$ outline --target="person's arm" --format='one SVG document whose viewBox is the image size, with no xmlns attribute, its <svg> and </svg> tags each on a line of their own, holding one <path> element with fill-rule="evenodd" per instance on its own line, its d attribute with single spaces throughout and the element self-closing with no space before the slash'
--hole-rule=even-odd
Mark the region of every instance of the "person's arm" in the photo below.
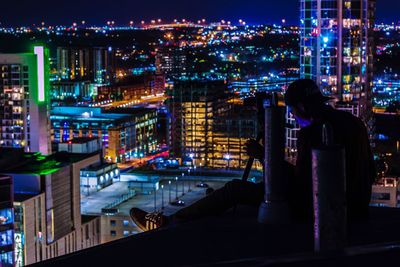
<svg viewBox="0 0 400 267">
<path fill-rule="evenodd" d="M 260 143 L 253 139 L 250 139 L 250 140 L 246 142 L 245 147 L 246 152 L 248 156 L 256 159 L 262 162 L 263 162 L 264 158 L 264 148 Z"/>
</svg>

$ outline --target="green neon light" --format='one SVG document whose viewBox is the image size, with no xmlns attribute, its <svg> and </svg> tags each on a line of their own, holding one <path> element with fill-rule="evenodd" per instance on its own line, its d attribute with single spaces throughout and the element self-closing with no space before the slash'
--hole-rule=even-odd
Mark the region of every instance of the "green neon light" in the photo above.
<svg viewBox="0 0 400 267">
<path fill-rule="evenodd" d="M 44 47 L 42 46 L 35 46 L 34 49 L 34 53 L 37 57 L 37 75 L 38 87 L 38 101 L 40 102 L 44 102 L 45 100 L 45 64 L 44 59 L 45 61 L 44 54 Z"/>
</svg>

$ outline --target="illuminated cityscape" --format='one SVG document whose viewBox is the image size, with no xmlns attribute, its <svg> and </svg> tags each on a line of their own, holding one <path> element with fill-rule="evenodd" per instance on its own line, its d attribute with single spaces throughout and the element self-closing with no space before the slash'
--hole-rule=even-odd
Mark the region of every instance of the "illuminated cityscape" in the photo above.
<svg viewBox="0 0 400 267">
<path fill-rule="evenodd" d="M 135 243 L 132 256 L 143 248 L 148 251 L 154 250 L 154 241 L 160 236 L 161 251 L 183 250 L 189 255 L 186 247 L 207 247 L 208 240 L 195 241 L 194 236 L 207 238 L 222 250 L 215 249 L 209 261 L 202 256 L 182 256 L 182 261 L 162 255 L 152 266 L 190 266 L 198 264 L 212 265 L 223 260 L 235 266 L 239 260 L 266 256 L 251 246 L 234 256 L 227 253 L 222 239 L 208 237 L 208 228 L 213 235 L 228 235 L 218 221 L 204 220 L 205 229 L 193 231 L 193 237 L 188 237 L 185 226 L 174 225 L 168 230 L 143 235 L 141 226 L 132 219 L 131 208 L 135 207 L 169 216 L 205 198 L 228 183 L 245 176 L 252 183 L 267 183 L 267 158 L 268 150 L 266 110 L 275 105 L 285 111 L 282 127 L 285 138 L 284 151 L 286 163 L 295 164 L 298 156 L 298 140 L 301 129 L 292 110 L 284 107 L 284 96 L 290 85 L 299 79 L 310 79 L 316 82 L 324 96 L 332 97 L 328 104 L 336 109 L 347 111 L 360 118 L 366 126 L 376 168 L 377 178 L 372 186 L 371 208 L 400 208 L 400 19 L 388 7 L 392 4 L 386 0 L 306 0 L 287 0 L 276 3 L 261 0 L 249 13 L 248 4 L 233 0 L 240 10 L 225 3 L 196 3 L 184 13 L 175 0 L 168 4 L 169 10 L 160 2 L 136 4 L 137 10 L 148 9 L 141 14 L 127 2 L 116 11 L 114 6 L 101 0 L 91 12 L 73 2 L 59 4 L 64 7 L 78 5 L 74 9 L 98 14 L 76 15 L 61 14 L 53 9 L 44 8 L 50 18 L 21 18 L 20 22 L 6 15 L 0 22 L 0 267 L 23 266 L 34 264 L 69 266 L 75 260 L 90 257 L 94 264 L 102 266 L 100 254 L 127 253 L 122 244 Z M 235 203 L 227 229 L 239 229 L 238 239 L 248 242 L 246 232 L 254 234 L 256 227 L 239 225 L 235 218 L 241 215 L 240 203 Z M 255 138 L 260 146 L 265 145 L 262 158 L 249 158 L 247 141 Z M 296 237 L 310 232 L 296 226 L 285 231 Z M 351 246 L 367 243 L 358 239 L 359 232 L 348 241 Z M 166 245 L 167 240 L 186 240 L 189 245 Z M 281 256 L 285 246 L 279 241 L 275 253 Z M 276 233 L 267 232 L 276 239 L 282 229 L 277 227 Z M 231 240 L 228 245 L 239 244 Z M 65 254 L 71 256 L 63 262 Z M 109 6 L 109 15 L 104 9 Z"/>
</svg>

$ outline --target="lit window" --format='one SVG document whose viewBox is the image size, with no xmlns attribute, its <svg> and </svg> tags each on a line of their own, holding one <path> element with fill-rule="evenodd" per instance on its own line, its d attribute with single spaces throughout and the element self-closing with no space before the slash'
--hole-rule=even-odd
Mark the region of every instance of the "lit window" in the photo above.
<svg viewBox="0 0 400 267">
<path fill-rule="evenodd" d="M 9 209 L 4 209 L 0 210 L 0 225 L 12 223 L 13 221 L 13 212 L 11 208 L 7 208 Z"/>
<path fill-rule="evenodd" d="M 12 230 L 6 230 L 8 231 L 0 232 L 0 246 L 7 246 L 12 244 L 13 242 L 13 238 L 14 234 Z"/>
</svg>

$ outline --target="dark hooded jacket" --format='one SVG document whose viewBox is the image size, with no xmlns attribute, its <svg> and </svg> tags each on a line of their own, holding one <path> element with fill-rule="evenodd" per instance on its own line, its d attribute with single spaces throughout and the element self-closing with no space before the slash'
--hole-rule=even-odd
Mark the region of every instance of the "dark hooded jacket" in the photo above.
<svg viewBox="0 0 400 267">
<path fill-rule="evenodd" d="M 376 178 L 376 174 L 375 167 L 368 136 L 367 130 L 362 120 L 347 112 L 336 110 L 328 106 L 324 106 L 318 113 L 317 118 L 311 125 L 300 130 L 297 143 L 298 149 L 298 153 L 295 170 L 295 174 L 289 182 L 290 201 L 296 215 L 301 218 L 312 218 L 313 205 L 312 198 L 312 186 L 311 153 L 312 148 L 322 145 L 322 125 L 325 123 L 331 126 L 333 137 L 333 143 L 344 147 L 345 151 L 346 176 L 347 214 L 350 219 L 365 219 L 368 215 L 368 208 L 371 196 L 371 191 L 372 185 Z"/>
</svg>

